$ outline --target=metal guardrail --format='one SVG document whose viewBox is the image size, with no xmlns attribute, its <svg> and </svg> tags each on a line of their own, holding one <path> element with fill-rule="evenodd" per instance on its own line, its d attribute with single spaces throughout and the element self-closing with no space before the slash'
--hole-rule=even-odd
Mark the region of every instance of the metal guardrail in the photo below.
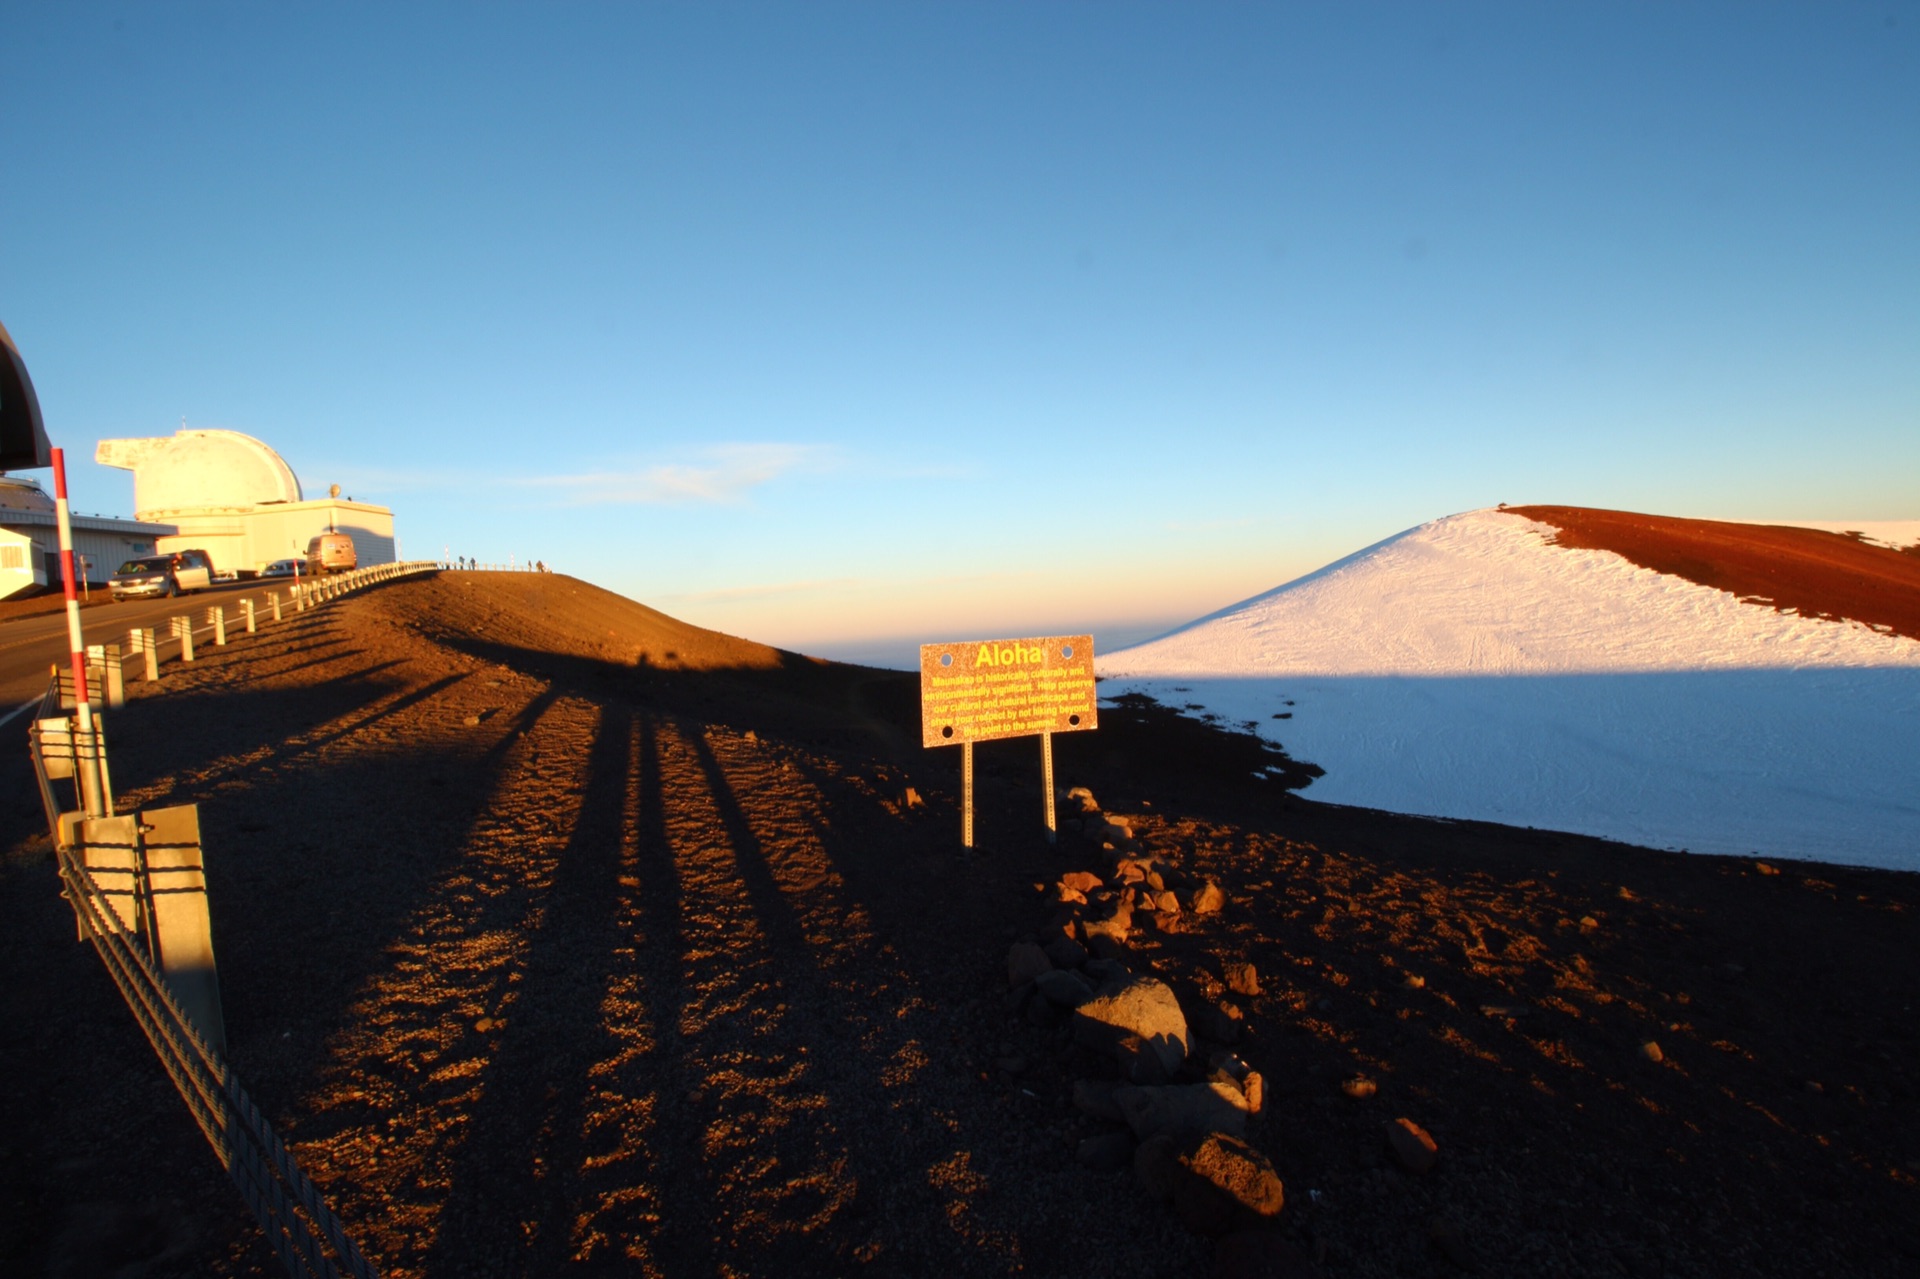
<svg viewBox="0 0 1920 1279">
<path fill-rule="evenodd" d="M 58 849 L 60 875 L 82 931 L 97 953 L 198 1125 L 291 1276 L 307 1279 L 376 1279 L 376 1273 L 322 1197 L 279 1140 L 221 1056 L 209 1046 L 154 965 L 137 932 L 128 927 L 85 863 L 79 847 Z"/>
<path fill-rule="evenodd" d="M 200 875 L 197 814 L 193 814 L 190 866 L 151 857 L 145 834 L 175 809 L 114 818 L 103 725 L 95 715 L 90 734 L 66 710 L 74 703 L 70 677 L 64 682 L 57 668 L 28 731 L 29 748 L 64 886 L 81 938 L 90 942 L 209 1144 L 259 1223 L 271 1247 L 294 1279 L 377 1279 L 376 1272 L 261 1114 L 224 1059 L 217 981 L 211 970 L 211 936 L 203 934 L 206 971 L 198 986 L 174 964 L 164 911 L 156 911 L 152 875 L 182 870 Z M 442 567 L 432 561 L 378 566 L 295 588 L 295 608 L 303 611 L 378 582 Z M 158 646 L 151 630 L 135 633 L 132 651 L 146 656 L 149 679 L 156 677 Z M 75 806 L 67 810 L 53 783 L 70 780 Z M 85 779 L 94 782 L 98 817 L 88 816 Z M 192 620 L 184 621 L 183 656 L 191 657 Z M 210 1021 L 199 1026 L 183 1005 L 182 995 Z M 224 616 L 213 618 L 217 644 L 225 641 Z M 165 973 L 170 970 L 188 985 L 176 988 Z M 96 870 L 115 881 L 112 889 L 103 887 Z M 247 632 L 254 632 L 253 609 L 247 608 Z M 119 654 L 110 655 L 117 676 Z"/>
<path fill-rule="evenodd" d="M 234 634 L 255 634 L 267 621 L 282 622 L 286 611 L 303 612 L 376 584 L 419 573 L 440 571 L 448 566 L 434 561 L 410 561 L 379 565 L 322 578 L 289 580 L 284 593 L 278 589 L 266 591 L 264 604 L 249 594 L 231 605 L 238 611 L 229 618 L 226 603 L 208 606 L 199 625 L 189 613 L 171 616 L 164 627 L 132 628 L 120 662 L 138 657 L 144 660 L 144 677 L 149 681 L 160 679 L 164 653 L 171 648 L 185 662 L 195 661 L 197 639 L 212 634 L 215 647 L 224 646 Z M 71 684 L 66 695 L 71 705 Z"/>
<path fill-rule="evenodd" d="M 415 573 L 441 570 L 445 566 L 436 561 L 404 561 L 352 570 L 347 573 L 295 580 L 291 587 L 296 608 L 310 607 L 351 593 L 364 587 Z"/>
</svg>

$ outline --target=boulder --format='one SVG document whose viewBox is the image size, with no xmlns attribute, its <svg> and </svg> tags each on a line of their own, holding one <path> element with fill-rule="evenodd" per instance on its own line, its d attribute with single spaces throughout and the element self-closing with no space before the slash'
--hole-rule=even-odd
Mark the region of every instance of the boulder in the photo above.
<svg viewBox="0 0 1920 1279">
<path fill-rule="evenodd" d="M 1192 1024 L 1195 1031 L 1202 1036 L 1219 1043 L 1230 1044 L 1236 1041 L 1239 1035 L 1244 1016 L 1238 1006 L 1226 1000 L 1216 1003 L 1202 1001 L 1196 1008 Z"/>
<path fill-rule="evenodd" d="M 1190 1085 L 1128 1086 L 1115 1089 L 1112 1096 L 1129 1128 L 1142 1140 L 1162 1134 L 1184 1139 L 1216 1132 L 1244 1135 L 1249 1107 L 1240 1086 L 1229 1080 Z"/>
<path fill-rule="evenodd" d="M 1084 908 L 1063 905 L 1051 917 L 1038 935 L 1043 949 L 1059 938 L 1077 940 L 1080 930 L 1080 918 Z"/>
<path fill-rule="evenodd" d="M 1194 914 L 1203 915 L 1218 913 L 1226 906 L 1226 895 L 1213 881 L 1209 880 L 1192 893 L 1189 902 L 1189 908 Z"/>
<path fill-rule="evenodd" d="M 1140 1143 L 1134 1154 L 1134 1171 L 1143 1188 L 1156 1200 L 1163 1202 L 1171 1198 L 1177 1169 L 1175 1162 L 1175 1140 L 1163 1134 Z"/>
<path fill-rule="evenodd" d="M 1258 1071 L 1250 1071 L 1244 1078 L 1238 1081 L 1250 1114 L 1260 1114 L 1264 1108 L 1264 1078 Z"/>
<path fill-rule="evenodd" d="M 1097 810 L 1097 804 L 1091 790 L 1085 787 L 1075 787 L 1068 790 L 1066 794 L 1066 801 L 1071 804 L 1077 804 L 1084 810 Z"/>
<path fill-rule="evenodd" d="M 1071 937 L 1063 934 L 1055 937 L 1043 946 L 1044 952 L 1055 968 L 1062 969 L 1077 968 L 1088 960 L 1088 951 Z"/>
<path fill-rule="evenodd" d="M 1136 921 L 1146 930 L 1163 935 L 1175 935 L 1187 930 L 1181 914 L 1153 910 L 1143 912 L 1136 916 Z"/>
<path fill-rule="evenodd" d="M 1210 1058 L 1211 1080 L 1237 1087 L 1245 1101 L 1245 1107 L 1249 1114 L 1259 1114 L 1264 1106 L 1264 1081 L 1262 1076 L 1236 1054 L 1222 1051 Z"/>
<path fill-rule="evenodd" d="M 1007 960 L 1008 984 L 1010 988 L 1017 988 L 1037 978 L 1040 974 L 1051 970 L 1053 965 L 1039 945 L 1029 942 L 1016 942 L 1010 947 Z"/>
<path fill-rule="evenodd" d="M 1132 927 L 1132 908 L 1125 898 L 1115 902 L 1110 912 L 1101 917 L 1082 921 L 1082 931 L 1091 946 L 1095 938 L 1105 937 L 1117 943 L 1123 943 Z"/>
<path fill-rule="evenodd" d="M 1083 1166 L 1098 1172 L 1114 1172 L 1126 1167 L 1134 1158 L 1135 1142 L 1129 1133 L 1117 1132 L 1089 1137 L 1079 1142 L 1076 1151 L 1076 1160 Z"/>
<path fill-rule="evenodd" d="M 1390 1150 L 1397 1163 L 1409 1173 L 1422 1174 L 1432 1169 L 1437 1161 L 1437 1144 L 1423 1128 L 1406 1118 L 1399 1118 L 1385 1125 L 1385 1133 Z"/>
<path fill-rule="evenodd" d="M 1072 871 L 1062 876 L 1059 882 L 1064 887 L 1073 889 L 1083 894 L 1096 890 L 1104 886 L 1102 879 L 1098 876 L 1086 871 Z"/>
<path fill-rule="evenodd" d="M 1114 1081 L 1083 1079 L 1075 1081 L 1072 1091 L 1072 1103 L 1077 1110 L 1094 1117 L 1124 1124 L 1125 1118 L 1115 1098 L 1115 1094 L 1122 1085 Z"/>
<path fill-rule="evenodd" d="M 1181 1067 L 1191 1047 L 1187 1026 L 1175 994 L 1165 983 L 1153 978 L 1136 977 L 1115 985 L 1105 985 L 1072 1013 L 1075 1038 L 1087 1048 L 1114 1056 L 1135 1082 L 1150 1082 L 1171 1077 Z"/>
<path fill-rule="evenodd" d="M 1223 975 L 1227 986 L 1235 993 L 1248 997 L 1255 997 L 1261 995 L 1261 988 L 1255 965 L 1247 962 L 1233 962 L 1225 965 Z"/>
<path fill-rule="evenodd" d="M 1176 1144 L 1171 1137 L 1155 1137 L 1142 1142 L 1133 1155 L 1133 1169 L 1150 1195 L 1173 1204 L 1173 1212 L 1189 1230 L 1202 1235 L 1224 1235 L 1237 1224 L 1260 1225 L 1279 1217 L 1287 1197 L 1279 1174 L 1263 1153 L 1228 1133 L 1208 1133 Z"/>
<path fill-rule="evenodd" d="M 1055 1005 L 1068 1008 L 1074 1008 L 1090 999 L 1094 993 L 1092 984 L 1080 974 L 1071 970 L 1052 969 L 1039 975 L 1035 980 L 1035 986 L 1040 995 Z"/>
<path fill-rule="evenodd" d="M 1220 1132 L 1190 1139 L 1173 1150 L 1172 1201 L 1175 1212 L 1189 1229 L 1205 1234 L 1222 1235 L 1239 1222 L 1265 1223 L 1276 1219 L 1284 1206 L 1284 1186 L 1266 1155 L 1243 1140 Z"/>
</svg>

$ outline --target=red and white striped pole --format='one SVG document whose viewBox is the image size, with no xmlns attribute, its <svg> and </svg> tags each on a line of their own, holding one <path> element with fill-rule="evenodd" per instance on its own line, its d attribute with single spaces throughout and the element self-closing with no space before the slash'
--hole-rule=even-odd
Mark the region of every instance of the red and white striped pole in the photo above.
<svg viewBox="0 0 1920 1279">
<path fill-rule="evenodd" d="M 75 735 L 76 763 L 80 777 L 84 809 L 88 817 L 105 816 L 94 725 L 87 681 L 87 660 L 76 587 L 76 577 L 63 449 L 51 449 L 54 473 L 57 523 L 78 730 Z"/>
</svg>

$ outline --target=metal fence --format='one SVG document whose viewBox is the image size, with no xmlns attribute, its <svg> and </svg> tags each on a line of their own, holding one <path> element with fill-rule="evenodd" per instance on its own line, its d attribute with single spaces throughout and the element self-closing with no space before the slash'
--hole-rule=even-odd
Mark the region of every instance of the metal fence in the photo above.
<svg viewBox="0 0 1920 1279">
<path fill-rule="evenodd" d="M 224 1031 L 205 909 L 196 809 L 191 807 L 115 817 L 102 718 L 64 714 L 74 706 L 72 677 L 56 672 L 29 728 L 29 749 L 64 887 L 82 939 L 90 941 L 199 1127 L 288 1271 L 299 1279 L 374 1279 L 375 1271 L 260 1113 L 224 1059 Z M 431 561 L 381 565 L 294 586 L 289 597 L 296 611 L 305 611 L 374 584 L 441 567 Z M 129 651 L 146 657 L 148 679 L 157 678 L 161 643 L 178 643 L 184 660 L 192 660 L 193 622 L 183 616 L 169 641 L 158 640 L 153 630 L 135 631 Z M 90 656 L 108 677 L 95 687 L 119 688 L 119 649 L 100 645 Z M 190 832 L 190 848 L 177 838 L 163 847 L 150 841 L 161 825 Z M 208 615 L 217 645 L 227 641 L 224 613 L 217 608 Z M 255 631 L 257 610 L 249 598 L 240 605 L 248 634 Z M 71 783 L 72 808 L 61 800 L 62 781 Z M 277 593 L 268 598 L 276 621 L 282 615 Z M 197 968 L 177 958 L 189 952 L 199 957 Z M 155 877 L 166 881 L 156 898 Z"/>
</svg>

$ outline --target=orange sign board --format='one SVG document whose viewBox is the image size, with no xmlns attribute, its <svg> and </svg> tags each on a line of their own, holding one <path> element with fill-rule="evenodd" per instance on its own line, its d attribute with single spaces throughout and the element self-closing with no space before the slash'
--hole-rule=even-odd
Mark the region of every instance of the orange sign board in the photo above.
<svg viewBox="0 0 1920 1279">
<path fill-rule="evenodd" d="M 1085 730 L 1098 726 L 1091 636 L 1080 635 L 921 645 L 921 676 L 923 745 L 929 747 L 1022 736 Z"/>
</svg>

